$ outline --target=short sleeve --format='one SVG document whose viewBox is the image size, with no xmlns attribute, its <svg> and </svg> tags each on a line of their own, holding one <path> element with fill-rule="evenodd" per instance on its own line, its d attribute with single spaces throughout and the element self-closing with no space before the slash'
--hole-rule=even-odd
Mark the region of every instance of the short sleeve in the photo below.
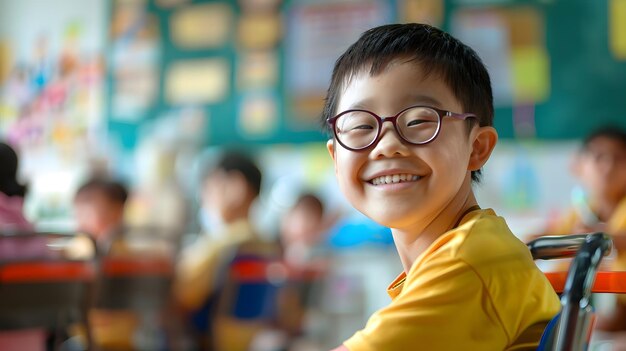
<svg viewBox="0 0 626 351">
<path fill-rule="evenodd" d="M 414 272 L 410 272 L 401 293 L 393 300 L 391 304 L 375 313 L 368 322 L 365 328 L 344 343 L 350 351 L 413 350 L 504 350 L 510 342 L 498 317 L 489 294 L 482 281 L 472 268 L 462 261 L 442 259 L 430 262 Z"/>
</svg>

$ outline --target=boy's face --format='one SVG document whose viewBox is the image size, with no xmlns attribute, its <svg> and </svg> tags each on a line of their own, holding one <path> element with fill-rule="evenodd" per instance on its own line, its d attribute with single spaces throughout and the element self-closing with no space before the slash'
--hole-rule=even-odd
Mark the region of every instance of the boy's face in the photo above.
<svg viewBox="0 0 626 351">
<path fill-rule="evenodd" d="M 202 197 L 202 203 L 204 208 L 208 211 L 210 211 L 222 221 L 229 222 L 241 216 L 238 212 L 248 202 L 251 197 L 248 184 L 242 174 L 236 171 L 227 172 L 223 170 L 214 170 L 205 180 L 203 184 Z"/>
<path fill-rule="evenodd" d="M 111 230 L 121 225 L 123 218 L 123 206 L 117 204 L 110 200 L 102 193 L 98 191 L 91 191 L 84 194 L 78 195 L 74 202 L 74 206 L 78 229 L 80 231 L 84 231 L 93 235 L 98 239 L 100 239 L 109 234 Z"/>
<path fill-rule="evenodd" d="M 322 214 L 306 205 L 300 205 L 291 209 L 284 217 L 281 222 L 281 229 L 280 233 L 283 239 L 286 244 L 301 243 L 311 245 L 318 241 L 321 234 Z"/>
<path fill-rule="evenodd" d="M 618 201 L 626 194 L 626 147 L 622 142 L 606 137 L 599 137 L 590 141 L 586 148 L 578 157 L 579 162 L 574 167 L 574 172 L 589 192 L 591 196 L 598 197 L 603 200 Z"/>
<path fill-rule="evenodd" d="M 439 135 L 431 143 L 419 146 L 405 143 L 397 134 L 391 123 L 383 123 L 379 143 L 365 150 L 355 152 L 345 149 L 335 141 L 329 140 L 327 146 L 334 161 L 336 174 L 340 188 L 354 207 L 380 224 L 393 228 L 410 228 L 421 223 L 428 223 L 436 218 L 447 205 L 460 196 L 461 185 L 470 186 L 470 156 L 476 128 L 468 135 L 465 121 L 444 117 Z M 446 84 L 435 73 L 425 76 L 420 64 L 398 60 L 391 63 L 381 74 L 371 77 L 366 69 L 355 75 L 340 96 L 337 113 L 354 108 L 366 109 L 382 116 L 392 116 L 408 106 L 423 105 L 463 114 L 462 107 Z M 378 177 L 395 175 L 409 179 L 390 184 L 374 185 L 372 181 Z M 481 165 L 473 165 L 473 169 L 479 169 Z"/>
</svg>

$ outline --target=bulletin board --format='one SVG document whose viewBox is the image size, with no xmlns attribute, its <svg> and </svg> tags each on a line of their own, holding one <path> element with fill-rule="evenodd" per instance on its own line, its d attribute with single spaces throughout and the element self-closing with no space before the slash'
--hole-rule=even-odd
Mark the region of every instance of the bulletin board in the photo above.
<svg viewBox="0 0 626 351">
<path fill-rule="evenodd" d="M 248 145 L 323 141 L 326 137 L 321 131 L 319 119 L 334 60 L 367 28 L 391 22 L 395 16 L 394 2 L 380 0 L 350 1 L 316 1 L 260 0 L 235 1 L 187 0 L 120 0 L 111 2 L 107 107 L 109 135 L 120 140 L 125 148 L 131 149 L 136 145 L 138 132 L 146 122 L 191 108 L 202 110 L 205 120 L 202 136 L 205 145 Z"/>
<path fill-rule="evenodd" d="M 334 60 L 367 28 L 390 22 L 422 21 L 442 27 L 477 50 L 490 70 L 495 98 L 495 124 L 501 138 L 542 139 L 552 140 L 581 138 L 594 128 L 607 124 L 615 124 L 626 128 L 626 119 L 620 115 L 626 108 L 626 30 L 626 0 L 611 0 L 601 3 L 583 0 L 559 1 L 519 0 L 501 1 L 417 0 L 312 1 L 304 0 L 118 0 L 111 2 L 107 110 L 109 134 L 120 139 L 126 148 L 134 147 L 138 130 L 145 122 L 192 108 L 202 111 L 205 121 L 201 133 L 205 145 L 249 145 L 321 141 L 326 138 L 320 131 L 319 116 Z"/>
<path fill-rule="evenodd" d="M 498 98 L 506 88 L 500 64 L 487 65 L 491 75 L 496 105 L 494 122 L 501 138 L 537 139 L 548 140 L 581 139 L 593 130 L 608 125 L 615 125 L 626 129 L 626 119 L 623 112 L 626 108 L 626 0 L 593 1 L 572 0 L 568 1 L 494 1 L 496 11 L 500 11 L 500 27 L 508 27 L 508 42 L 485 55 L 480 53 L 483 59 L 493 57 L 494 53 L 507 59 L 517 55 L 517 61 L 521 67 L 509 68 L 509 74 L 517 74 L 525 79 L 518 88 L 527 92 L 526 96 L 519 97 L 513 92 L 508 100 Z M 471 5 L 469 1 L 453 1 L 447 0 L 444 26 L 456 35 L 463 30 L 454 31 L 460 12 L 473 12 L 478 16 L 491 13 L 491 21 L 482 22 L 497 28 L 493 16 L 494 6 L 485 6 L 486 2 L 481 2 L 481 6 Z M 525 38 L 515 38 L 516 34 L 509 31 L 515 24 Z M 498 40 L 498 35 L 488 31 L 492 42 Z M 529 36 L 535 36 L 535 43 L 529 43 Z M 516 40 L 519 50 L 513 48 Z M 515 66 L 516 59 L 510 61 Z"/>
</svg>

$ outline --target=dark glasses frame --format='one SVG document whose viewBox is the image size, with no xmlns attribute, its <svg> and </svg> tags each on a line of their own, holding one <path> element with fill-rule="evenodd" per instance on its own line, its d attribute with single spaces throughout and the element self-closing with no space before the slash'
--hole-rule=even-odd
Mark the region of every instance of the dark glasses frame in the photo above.
<svg viewBox="0 0 626 351">
<path fill-rule="evenodd" d="M 457 113 L 423 105 L 413 105 L 402 110 L 393 116 L 386 117 L 382 117 L 371 111 L 363 109 L 352 109 L 344 111 L 326 120 L 332 130 L 335 140 L 337 140 L 342 147 L 352 151 L 359 151 L 364 150 L 378 143 L 380 139 L 383 123 L 387 121 L 391 122 L 398 136 L 404 141 L 413 145 L 423 145 L 432 142 L 439 135 L 444 117 L 450 117 L 461 120 L 464 120 L 468 118 L 478 118 L 474 113 Z M 345 145 L 337 135 L 336 123 L 339 118 L 344 115 L 353 112 L 364 112 L 369 114 L 377 119 L 378 127 L 376 136 L 368 145 L 358 148 L 353 148 Z M 400 115 L 406 111 L 415 108 L 425 108 L 430 109 L 436 112 L 439 118 L 437 129 L 431 138 L 422 142 L 413 142 L 406 139 L 399 130 L 397 124 L 397 120 Z"/>
</svg>

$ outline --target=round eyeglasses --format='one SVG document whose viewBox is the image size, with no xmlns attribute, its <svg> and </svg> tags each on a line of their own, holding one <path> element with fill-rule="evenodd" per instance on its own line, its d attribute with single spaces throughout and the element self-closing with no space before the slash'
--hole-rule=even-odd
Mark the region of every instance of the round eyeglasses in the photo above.
<svg viewBox="0 0 626 351">
<path fill-rule="evenodd" d="M 443 117 L 450 117 L 462 120 L 469 118 L 476 118 L 475 114 L 467 113 L 461 114 L 426 106 L 411 106 L 390 117 L 381 117 L 370 111 L 359 109 L 347 110 L 327 120 L 333 131 L 335 138 L 344 148 L 354 151 L 363 150 L 377 143 L 380 138 L 383 123 L 388 121 L 392 123 L 398 135 L 406 142 L 415 145 L 422 145 L 433 141 L 438 135 L 440 131 Z"/>
</svg>

